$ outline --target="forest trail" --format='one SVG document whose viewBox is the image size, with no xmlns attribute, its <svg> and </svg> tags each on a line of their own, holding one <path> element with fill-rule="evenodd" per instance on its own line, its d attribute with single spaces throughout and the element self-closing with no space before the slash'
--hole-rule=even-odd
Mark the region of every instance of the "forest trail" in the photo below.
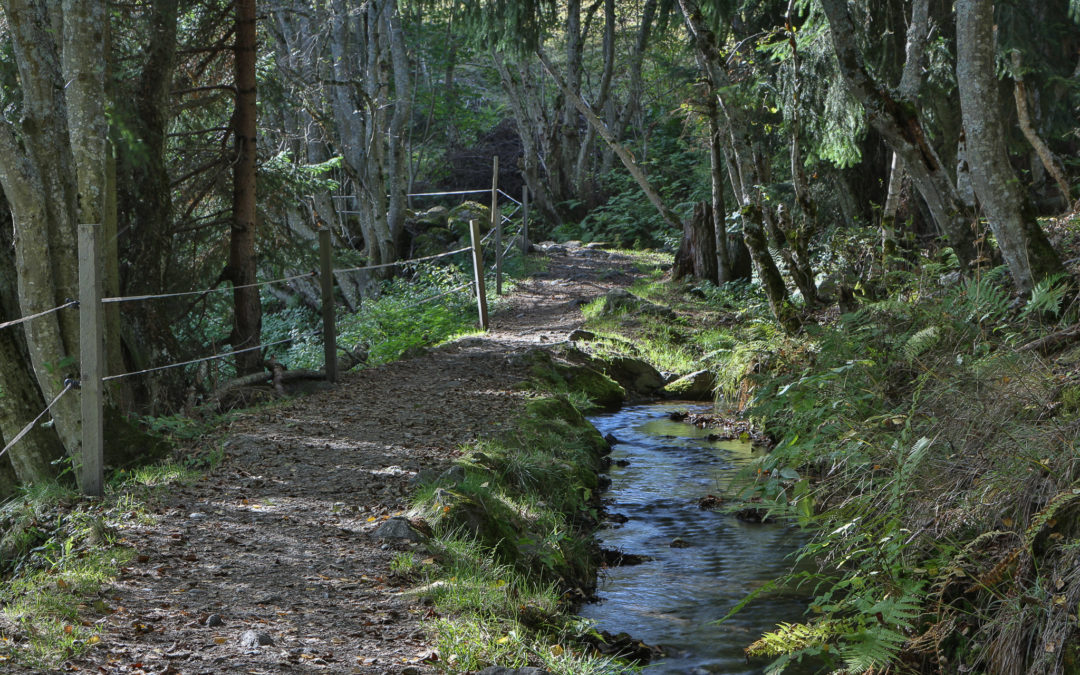
<svg viewBox="0 0 1080 675">
<path fill-rule="evenodd" d="M 115 611 L 106 619 L 99 645 L 64 665 L 70 671 L 105 673 L 434 673 L 422 623 L 432 610 L 391 575 L 391 560 L 409 544 L 379 540 L 372 533 L 386 518 L 406 510 L 411 480 L 420 471 L 445 469 L 465 443 L 506 430 L 521 405 L 522 393 L 512 388 L 525 377 L 514 356 L 537 346 L 562 342 L 582 321 L 579 304 L 634 280 L 636 271 L 632 258 L 597 250 L 572 248 L 550 257 L 546 270 L 521 283 L 492 317 L 490 333 L 461 339 L 417 357 L 343 376 L 337 385 L 238 417 L 227 430 L 224 461 L 204 478 L 160 498 L 152 525 L 126 527 L 119 537 L 139 555 L 101 595 Z"/>
</svg>

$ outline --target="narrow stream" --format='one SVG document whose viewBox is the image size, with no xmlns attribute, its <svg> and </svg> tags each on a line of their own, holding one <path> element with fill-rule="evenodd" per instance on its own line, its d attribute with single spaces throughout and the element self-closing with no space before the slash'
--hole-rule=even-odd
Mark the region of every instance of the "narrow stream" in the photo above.
<svg viewBox="0 0 1080 675">
<path fill-rule="evenodd" d="M 762 673 L 762 664 L 748 665 L 742 649 L 780 621 L 799 621 L 806 606 L 802 597 L 774 596 L 751 604 L 722 626 L 713 625 L 752 590 L 791 569 L 790 555 L 804 538 L 797 529 L 783 525 L 744 523 L 730 515 L 700 509 L 696 503 L 702 496 L 722 494 L 734 473 L 756 455 L 748 442 L 734 441 L 712 442 L 705 438 L 713 431 L 668 419 L 674 410 L 706 412 L 711 408 L 693 403 L 659 403 L 625 407 L 619 411 L 589 418 L 603 435 L 612 434 L 620 441 L 612 450 L 611 487 L 605 495 L 608 511 L 629 518 L 624 524 L 611 523 L 598 534 L 604 547 L 652 557 L 653 561 L 607 569 L 599 580 L 597 593 L 602 601 L 584 606 L 580 614 L 597 621 L 597 628 L 615 633 L 624 632 L 648 644 L 664 646 L 669 656 L 648 666 L 647 673 L 722 673 L 726 675 Z M 682 549 L 670 545 L 678 537 L 690 545 Z"/>
</svg>

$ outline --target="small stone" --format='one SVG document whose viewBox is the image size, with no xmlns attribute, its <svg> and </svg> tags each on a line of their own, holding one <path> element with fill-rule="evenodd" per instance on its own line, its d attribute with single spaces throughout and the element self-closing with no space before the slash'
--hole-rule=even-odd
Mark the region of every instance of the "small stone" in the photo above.
<svg viewBox="0 0 1080 675">
<path fill-rule="evenodd" d="M 274 645 L 274 641 L 268 633 L 262 631 L 248 630 L 243 633 L 240 637 L 240 645 L 246 648 L 253 648 L 261 646 L 270 646 Z"/>
<path fill-rule="evenodd" d="M 208 627 L 215 627 L 222 626 L 224 622 L 222 618 L 219 614 L 210 614 L 205 621 L 205 625 Z"/>
<path fill-rule="evenodd" d="M 189 514 L 188 518 L 192 520 L 201 520 L 207 518 L 206 514 L 199 512 L 193 512 Z"/>
<path fill-rule="evenodd" d="M 609 446 L 613 446 L 619 444 L 623 442 L 613 434 L 609 433 L 604 436 L 604 440 L 607 442 Z"/>
<path fill-rule="evenodd" d="M 690 543 L 680 537 L 676 537 L 671 541 L 670 546 L 672 548 L 688 548 L 692 545 Z"/>
<path fill-rule="evenodd" d="M 420 675 L 421 671 L 418 667 L 414 666 L 405 666 L 400 672 L 401 675 Z"/>
</svg>

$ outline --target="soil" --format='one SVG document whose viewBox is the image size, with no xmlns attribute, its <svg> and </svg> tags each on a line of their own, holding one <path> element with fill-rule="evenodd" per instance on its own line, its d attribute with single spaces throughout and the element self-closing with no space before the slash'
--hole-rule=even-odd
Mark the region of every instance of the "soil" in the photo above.
<svg viewBox="0 0 1080 675">
<path fill-rule="evenodd" d="M 377 539 L 372 533 L 386 519 L 406 511 L 412 480 L 421 470 L 443 470 L 467 443 L 508 429 L 521 406 L 522 393 L 513 387 L 525 377 L 513 357 L 535 347 L 560 343 L 582 322 L 579 304 L 634 280 L 635 268 L 629 257 L 570 247 L 564 255 L 551 255 L 545 271 L 520 284 L 492 316 L 490 333 L 453 342 L 411 359 L 343 375 L 339 383 L 239 416 L 225 432 L 225 460 L 200 480 L 160 498 L 154 524 L 123 529 L 119 535 L 138 555 L 101 594 L 113 611 L 104 620 L 100 644 L 65 664 L 65 670 L 100 673 L 435 673 L 433 650 L 423 624 L 435 611 L 391 572 L 391 560 L 410 543 Z"/>
</svg>

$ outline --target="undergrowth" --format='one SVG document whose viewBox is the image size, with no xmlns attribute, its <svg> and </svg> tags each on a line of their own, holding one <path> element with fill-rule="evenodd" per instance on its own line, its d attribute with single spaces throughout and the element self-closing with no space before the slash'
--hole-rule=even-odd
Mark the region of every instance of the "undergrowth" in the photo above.
<svg viewBox="0 0 1080 675">
<path fill-rule="evenodd" d="M 4 662 L 44 671 L 54 670 L 64 661 L 100 644 L 101 625 L 117 608 L 107 589 L 125 564 L 135 557 L 135 551 L 124 544 L 123 533 L 126 527 L 151 525 L 156 519 L 151 507 L 156 495 L 171 487 L 196 480 L 208 468 L 221 459 L 217 453 L 187 461 L 168 461 L 114 473 L 108 481 L 104 500 L 86 500 L 61 483 L 38 483 L 21 488 L 20 493 L 0 506 L 0 657 L 0 671 Z"/>
<path fill-rule="evenodd" d="M 599 349 L 652 357 L 655 362 L 683 369 L 705 367 L 718 374 L 718 401 L 747 415 L 775 440 L 775 449 L 741 474 L 745 498 L 757 498 L 775 515 L 788 516 L 817 532 L 798 562 L 814 564 L 776 584 L 797 584 L 814 595 L 804 622 L 782 625 L 747 647 L 748 657 L 771 659 L 770 673 L 811 656 L 844 673 L 870 672 L 1035 674 L 1080 672 L 1080 454 L 1080 347 L 1067 345 L 1049 358 L 1033 347 L 1039 338 L 1076 322 L 1077 304 L 1068 304 L 1067 278 L 1053 278 L 1040 283 L 1027 298 L 1015 299 L 1003 268 L 988 270 L 960 283 L 949 283 L 950 259 L 926 263 L 918 274 L 893 269 L 885 286 L 859 297 L 857 310 L 843 315 L 820 311 L 798 336 L 786 337 L 776 329 L 756 287 L 644 283 L 633 290 L 642 298 L 671 307 L 679 317 L 674 321 L 641 313 L 606 315 L 601 303 L 585 308 L 589 328 L 600 335 Z"/>
</svg>

